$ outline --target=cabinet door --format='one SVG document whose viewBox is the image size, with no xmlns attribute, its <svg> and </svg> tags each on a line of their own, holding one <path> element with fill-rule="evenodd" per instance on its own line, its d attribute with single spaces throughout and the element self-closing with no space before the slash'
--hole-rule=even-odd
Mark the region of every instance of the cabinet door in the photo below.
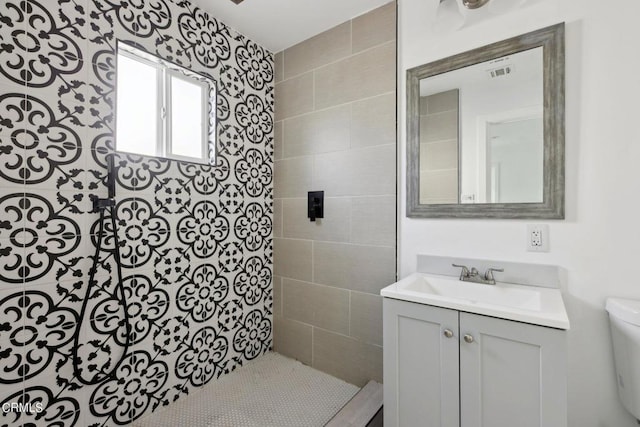
<svg viewBox="0 0 640 427">
<path fill-rule="evenodd" d="M 384 427 L 402 426 L 407 427 L 459 427 L 459 364 L 458 311 L 384 298 L 383 306 L 384 316 Z M 450 331 L 454 334 L 449 339 L 445 335 L 445 330 Z"/>
<path fill-rule="evenodd" d="M 461 427 L 566 427 L 566 402 L 567 398 L 566 383 L 566 336 L 565 331 L 460 312 L 460 383 Z M 465 340 L 465 335 L 473 337 L 472 343 Z"/>
</svg>

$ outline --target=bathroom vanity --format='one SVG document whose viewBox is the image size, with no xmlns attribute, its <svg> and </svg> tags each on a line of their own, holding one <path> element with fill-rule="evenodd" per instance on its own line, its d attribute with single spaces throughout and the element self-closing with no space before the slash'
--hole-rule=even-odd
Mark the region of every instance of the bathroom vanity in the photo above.
<svg viewBox="0 0 640 427">
<path fill-rule="evenodd" d="M 385 426 L 496 427 L 567 427 L 567 391 L 566 387 L 567 355 L 566 330 L 569 324 L 559 289 L 503 283 L 492 285 L 462 282 L 457 277 L 416 273 L 382 290 L 384 318 L 384 402 Z"/>
<path fill-rule="evenodd" d="M 567 427 L 567 331 L 569 323 L 559 287 L 559 270 L 554 266 L 418 255 L 417 272 L 383 289 L 384 365 L 384 426 L 473 427 Z M 407 199 L 406 215 L 411 218 L 473 218 L 564 219 L 564 24 L 558 24 L 406 70 Z"/>
</svg>

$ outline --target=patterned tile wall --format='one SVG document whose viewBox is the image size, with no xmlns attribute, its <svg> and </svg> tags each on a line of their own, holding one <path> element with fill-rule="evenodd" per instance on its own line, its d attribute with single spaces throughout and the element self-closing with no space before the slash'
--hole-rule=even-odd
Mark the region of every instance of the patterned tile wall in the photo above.
<svg viewBox="0 0 640 427">
<path fill-rule="evenodd" d="M 272 344 L 273 55 L 184 0 L 1 0 L 0 5 L 0 403 L 22 403 L 22 410 L 4 410 L 0 417 L 1 426 L 95 426 L 124 425 L 172 402 L 267 351 Z M 217 81 L 218 155 L 215 167 L 116 153 L 118 231 L 132 343 L 119 366 L 126 340 L 116 276 L 113 236 L 104 239 L 85 320 L 78 319 L 97 242 L 99 216 L 92 211 L 92 197 L 106 197 L 106 155 L 113 153 L 115 56 L 114 49 L 119 38 Z M 95 386 L 84 386 L 72 373 L 73 334 L 81 325 L 78 356 L 85 372 L 116 372 Z M 112 232 L 108 217 L 103 226 Z"/>
</svg>

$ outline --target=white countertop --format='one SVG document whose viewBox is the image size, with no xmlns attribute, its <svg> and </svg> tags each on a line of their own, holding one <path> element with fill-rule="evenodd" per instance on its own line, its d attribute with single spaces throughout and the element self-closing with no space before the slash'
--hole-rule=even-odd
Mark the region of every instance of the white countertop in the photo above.
<svg viewBox="0 0 640 427">
<path fill-rule="evenodd" d="M 382 289 L 380 293 L 385 297 L 457 310 L 538 325 L 568 330 L 570 326 L 560 289 L 537 286 L 512 284 L 499 282 L 495 285 L 489 285 L 470 282 L 464 282 L 455 277 L 421 273 L 413 273 L 405 278 Z"/>
</svg>

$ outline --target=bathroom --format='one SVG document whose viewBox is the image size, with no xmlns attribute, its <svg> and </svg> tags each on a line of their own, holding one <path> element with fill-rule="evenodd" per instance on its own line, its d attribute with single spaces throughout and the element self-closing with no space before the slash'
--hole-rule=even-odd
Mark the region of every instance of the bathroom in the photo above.
<svg viewBox="0 0 640 427">
<path fill-rule="evenodd" d="M 639 4 L 631 0 L 526 0 L 491 14 L 485 5 L 464 26 L 443 21 L 437 0 L 297 2 L 245 0 L 237 5 L 227 0 L 2 0 L 0 12 L 0 403 L 42 403 L 43 412 L 3 410 L 0 425 L 70 426 L 127 425 L 155 415 L 264 357 L 271 350 L 354 386 L 383 381 L 383 319 L 381 289 L 418 271 L 419 254 L 557 266 L 561 293 L 571 326 L 567 333 L 567 426 L 630 427 L 637 423 L 619 401 L 606 298 L 640 299 L 633 273 L 640 231 L 636 225 L 638 204 L 629 197 L 640 190 L 638 127 L 633 125 L 640 96 L 640 59 L 637 54 Z M 407 70 L 564 22 L 564 219 L 461 218 L 419 218 L 407 216 Z M 113 255 L 113 225 L 107 220 L 101 234 L 93 199 L 108 197 L 107 167 L 116 145 L 116 58 L 117 40 L 211 79 L 216 89 L 214 166 L 120 153 L 115 156 L 115 183 L 122 282 Z M 127 385 L 107 377 L 98 385 L 83 385 L 74 376 L 74 333 L 86 347 L 95 341 L 85 326 L 123 335 L 119 301 L 126 295 L 132 339 L 121 366 L 136 366 L 125 375 L 145 383 L 144 390 L 128 409 L 121 406 Z M 84 320 L 81 312 L 92 269 L 100 289 L 90 303 L 113 315 Z M 123 341 L 95 349 L 95 359 L 110 372 L 119 362 Z M 545 225 L 549 252 L 527 252 L 528 225 Z M 324 216 L 310 222 L 307 206 L 308 191 L 324 191 Z M 105 237 L 97 268 L 92 265 L 99 235 Z"/>
</svg>

